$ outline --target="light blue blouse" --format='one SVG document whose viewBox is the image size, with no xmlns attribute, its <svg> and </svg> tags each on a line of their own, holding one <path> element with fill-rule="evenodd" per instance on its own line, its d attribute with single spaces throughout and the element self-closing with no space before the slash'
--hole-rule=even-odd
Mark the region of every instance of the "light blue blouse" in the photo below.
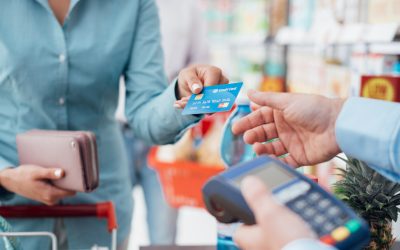
<svg viewBox="0 0 400 250">
<path fill-rule="evenodd" d="M 336 137 L 341 150 L 348 155 L 366 162 L 372 168 L 389 179 L 395 182 L 400 182 L 400 104 L 392 102 L 363 98 L 349 98 L 345 103 L 336 123 Z"/>
<path fill-rule="evenodd" d="M 167 88 L 167 82 L 163 70 L 163 57 L 160 45 L 159 22 L 156 6 L 152 0 L 72 0 L 70 9 L 64 25 L 59 24 L 52 13 L 47 0 L 9 0 L 1 2 L 0 13 L 0 170 L 10 166 L 18 166 L 18 160 L 15 142 L 16 134 L 35 128 L 65 130 L 90 130 L 95 132 L 98 139 L 100 170 L 100 186 L 95 192 L 88 194 L 81 193 L 74 197 L 63 200 L 61 204 L 93 203 L 111 199 L 116 204 L 119 226 L 119 242 L 126 238 L 130 230 L 133 204 L 126 159 L 121 135 L 114 117 L 118 96 L 119 78 L 123 76 L 126 82 L 126 115 L 137 136 L 153 143 L 169 143 L 174 141 L 183 130 L 200 119 L 193 116 L 184 117 L 171 106 L 176 99 L 174 84 Z M 110 242 L 105 222 L 94 219 L 69 219 L 65 221 L 68 232 L 69 247 L 73 249 L 90 248 L 93 244 L 106 245 Z M 10 220 L 16 231 L 53 231 L 53 219 L 39 220 Z M 26 249 L 48 249 L 49 242 L 45 239 L 32 238 L 23 240 Z M 36 203 L 17 195 L 1 204 L 34 204 Z"/>
</svg>

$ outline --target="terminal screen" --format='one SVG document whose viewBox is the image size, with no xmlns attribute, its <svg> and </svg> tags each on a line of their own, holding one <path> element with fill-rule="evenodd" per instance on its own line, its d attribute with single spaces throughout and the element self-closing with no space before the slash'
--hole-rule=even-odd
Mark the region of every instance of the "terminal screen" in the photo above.
<svg viewBox="0 0 400 250">
<path fill-rule="evenodd" d="M 279 164 L 273 163 L 269 163 L 262 167 L 259 167 L 242 175 L 235 179 L 234 180 L 235 185 L 239 188 L 240 188 L 241 182 L 245 177 L 251 175 L 260 178 L 269 189 L 273 189 L 281 185 L 290 181 L 295 178 L 295 176 L 278 165 Z"/>
</svg>

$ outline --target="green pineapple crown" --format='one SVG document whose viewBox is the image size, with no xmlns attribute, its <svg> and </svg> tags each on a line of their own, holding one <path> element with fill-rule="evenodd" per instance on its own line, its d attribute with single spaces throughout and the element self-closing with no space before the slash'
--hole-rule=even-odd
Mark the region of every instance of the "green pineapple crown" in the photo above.
<svg viewBox="0 0 400 250">
<path fill-rule="evenodd" d="M 354 158 L 348 157 L 348 160 L 344 160 L 347 164 L 346 169 L 339 169 L 340 174 L 343 178 L 334 185 L 334 191 L 337 196 L 351 207 L 362 217 L 368 221 L 397 221 L 399 210 L 398 206 L 400 205 L 400 184 L 390 181 L 372 169 L 365 163 Z"/>
</svg>

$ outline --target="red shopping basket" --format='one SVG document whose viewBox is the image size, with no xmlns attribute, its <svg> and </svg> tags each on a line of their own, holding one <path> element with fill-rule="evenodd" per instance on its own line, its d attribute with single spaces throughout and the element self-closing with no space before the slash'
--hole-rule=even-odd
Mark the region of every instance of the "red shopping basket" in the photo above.
<svg viewBox="0 0 400 250">
<path fill-rule="evenodd" d="M 157 171 L 159 177 L 162 185 L 164 194 L 168 203 L 172 206 L 177 208 L 183 206 L 192 206 L 205 208 L 205 206 L 203 202 L 201 189 L 208 179 L 224 170 L 224 166 L 216 166 L 208 165 L 206 166 L 195 162 L 187 161 L 179 161 L 171 163 L 163 162 L 159 161 L 156 156 L 157 148 L 153 147 L 150 151 L 148 157 L 148 165 Z"/>
<path fill-rule="evenodd" d="M 63 205 L 51 206 L 31 205 L 9 206 L 0 206 L 0 215 L 6 218 L 50 218 L 73 217 L 95 217 L 107 220 L 108 230 L 111 234 L 112 239 L 111 248 L 112 250 L 116 250 L 117 238 L 117 221 L 114 206 L 112 202 L 104 202 L 104 203 L 77 205 Z M 56 249 L 56 239 L 52 233 L 46 234 L 30 234 L 26 232 L 22 233 L 3 233 L 3 235 L 18 236 L 49 236 L 52 240 L 53 249 Z"/>
</svg>

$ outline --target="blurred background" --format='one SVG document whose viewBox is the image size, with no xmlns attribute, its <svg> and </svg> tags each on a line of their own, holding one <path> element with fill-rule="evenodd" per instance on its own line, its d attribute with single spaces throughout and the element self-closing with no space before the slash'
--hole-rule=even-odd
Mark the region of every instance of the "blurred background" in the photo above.
<svg viewBox="0 0 400 250">
<path fill-rule="evenodd" d="M 285 91 L 322 94 L 331 97 L 363 96 L 393 101 L 400 101 L 400 41 L 399 43 L 400 0 L 199 0 L 200 5 L 199 9 L 207 28 L 206 38 L 209 49 L 209 62 L 222 68 L 232 82 L 243 81 L 246 89 L 258 89 L 264 91 Z M 221 135 L 224 121 L 227 115 L 210 116 L 206 122 L 189 131 L 178 144 L 159 148 L 150 157 L 161 179 L 162 186 L 170 204 L 180 208 L 178 223 L 177 243 L 189 245 L 208 245 L 215 244 L 217 231 L 215 221 L 201 208 L 202 204 L 200 200 L 177 199 L 179 191 L 183 186 L 174 180 L 166 178 L 167 170 L 171 170 L 168 176 L 177 175 L 182 169 L 191 164 L 204 172 L 225 168 L 220 160 L 219 149 Z M 141 189 L 137 186 L 133 191 L 136 200 L 135 215 L 131 244 L 131 249 L 138 249 L 139 245 L 149 244 L 145 220 L 145 209 Z M 317 176 L 321 185 L 328 189 L 337 179 L 334 168 L 344 166 L 340 160 L 334 160 L 318 166 L 307 166 L 301 171 Z M 185 173 L 182 178 L 191 179 L 199 173 Z M 394 234 L 400 235 L 397 229 Z"/>
</svg>

